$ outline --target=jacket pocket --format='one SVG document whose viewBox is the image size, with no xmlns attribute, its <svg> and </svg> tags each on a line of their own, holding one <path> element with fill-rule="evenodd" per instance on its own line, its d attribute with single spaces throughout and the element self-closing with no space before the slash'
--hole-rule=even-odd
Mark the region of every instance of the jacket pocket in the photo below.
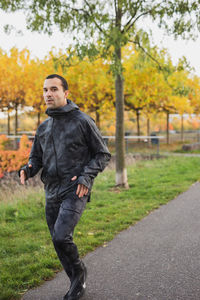
<svg viewBox="0 0 200 300">
<path fill-rule="evenodd" d="M 75 192 L 72 192 L 67 194 L 64 200 L 63 200 L 61 205 L 63 209 L 74 211 L 80 214 L 83 210 L 86 204 L 88 196 L 86 196 L 79 198 L 76 194 Z"/>
</svg>

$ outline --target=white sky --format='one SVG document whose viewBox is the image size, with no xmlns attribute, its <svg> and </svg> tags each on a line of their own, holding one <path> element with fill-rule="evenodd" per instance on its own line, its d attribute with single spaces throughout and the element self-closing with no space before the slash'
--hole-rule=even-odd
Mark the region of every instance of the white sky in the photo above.
<svg viewBox="0 0 200 300">
<path fill-rule="evenodd" d="M 7 13 L 0 11 L 0 48 L 7 51 L 15 46 L 19 49 L 27 48 L 30 50 L 33 57 L 43 58 L 51 49 L 53 47 L 64 49 L 67 48 L 68 42 L 67 38 L 57 30 L 50 38 L 47 34 L 43 34 L 35 32 L 28 31 L 26 28 L 26 23 L 24 14 L 20 12 L 12 13 Z M 16 29 L 16 32 L 14 29 L 9 35 L 4 33 L 4 29 L 3 28 L 5 24 L 13 25 Z M 18 29 L 19 30 L 23 31 L 23 35 L 17 34 Z"/>
<path fill-rule="evenodd" d="M 0 47 L 4 50 L 8 51 L 10 49 L 15 46 L 21 50 L 26 47 L 30 50 L 33 57 L 37 57 L 42 58 L 50 51 L 52 47 L 66 49 L 70 42 L 70 37 L 65 35 L 61 33 L 56 29 L 54 34 L 50 37 L 45 34 L 33 33 L 30 31 L 26 30 L 25 23 L 26 25 L 24 13 L 18 12 L 10 14 L 0 11 Z M 160 47 L 164 47 L 168 49 L 171 56 L 175 64 L 181 56 L 185 56 L 193 68 L 194 67 L 196 70 L 196 74 L 200 75 L 200 38 L 194 42 L 195 41 L 187 41 L 181 40 L 175 41 L 173 37 L 165 36 L 162 30 L 158 29 L 156 25 L 150 25 L 146 20 L 143 24 L 143 28 L 146 26 L 151 26 L 153 33 L 153 37 L 154 43 Z M 10 24 L 17 28 L 17 30 L 22 30 L 24 34 L 23 36 L 18 35 L 13 31 L 10 35 L 6 35 L 3 30 L 3 26 L 6 24 Z"/>
</svg>

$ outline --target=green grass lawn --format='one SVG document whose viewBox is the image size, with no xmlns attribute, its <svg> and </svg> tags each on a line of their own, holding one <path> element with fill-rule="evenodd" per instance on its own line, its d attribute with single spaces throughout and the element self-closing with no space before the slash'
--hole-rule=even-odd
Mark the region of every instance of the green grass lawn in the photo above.
<svg viewBox="0 0 200 300">
<path fill-rule="evenodd" d="M 120 231 L 140 220 L 151 211 L 166 203 L 188 188 L 194 182 L 200 178 L 200 159 L 195 157 L 171 157 L 171 158 L 149 161 L 140 161 L 135 165 L 128 167 L 128 174 L 130 189 L 126 190 L 121 190 L 114 188 L 114 171 L 107 171 L 99 175 L 95 183 L 91 201 L 88 205 L 75 231 L 75 242 L 77 243 L 81 256 L 101 245 L 106 246 L 106 242 L 112 239 Z M 34 189 L 28 193 L 21 194 L 15 201 L 0 201 L 0 300 L 13 299 L 18 299 L 26 290 L 38 285 L 43 281 L 52 277 L 56 271 L 61 270 L 61 266 L 56 256 L 47 227 L 44 216 L 44 196 L 42 191 Z"/>
<path fill-rule="evenodd" d="M 154 144 L 152 145 L 151 143 L 149 144 L 143 141 L 140 141 L 140 143 L 131 140 L 129 141 L 128 142 L 128 146 L 126 142 L 126 152 L 136 154 L 134 153 L 147 154 L 156 154 L 158 146 Z M 182 142 L 182 141 L 171 142 L 168 144 L 162 141 L 161 141 L 159 145 L 159 152 L 162 156 L 162 154 L 167 152 L 187 153 L 196 153 L 196 154 L 200 153 L 200 150 L 184 151 L 182 150 L 182 146 L 185 144 L 189 144 L 193 142 L 191 141 L 186 141 Z M 115 145 L 112 141 L 112 145 L 110 142 L 109 147 L 109 149 L 114 155 L 115 151 Z"/>
<path fill-rule="evenodd" d="M 173 152 L 178 153 L 193 154 L 200 154 L 200 150 L 192 150 L 188 151 L 180 149 L 178 149 Z"/>
</svg>

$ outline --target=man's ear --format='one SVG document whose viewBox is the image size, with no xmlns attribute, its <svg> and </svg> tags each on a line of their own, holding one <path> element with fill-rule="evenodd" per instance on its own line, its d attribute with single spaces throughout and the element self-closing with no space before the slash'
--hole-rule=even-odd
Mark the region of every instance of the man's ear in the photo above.
<svg viewBox="0 0 200 300">
<path fill-rule="evenodd" d="M 65 96 L 67 99 L 69 92 L 69 90 L 65 90 Z"/>
</svg>

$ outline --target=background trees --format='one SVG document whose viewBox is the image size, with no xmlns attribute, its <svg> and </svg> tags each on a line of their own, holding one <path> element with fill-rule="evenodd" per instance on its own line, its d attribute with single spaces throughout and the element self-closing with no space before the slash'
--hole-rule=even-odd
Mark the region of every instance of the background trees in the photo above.
<svg viewBox="0 0 200 300">
<path fill-rule="evenodd" d="M 46 109 L 43 96 L 43 84 L 44 80 L 48 74 L 51 74 L 55 72 L 54 64 L 53 62 L 53 58 L 50 53 L 49 57 L 47 59 L 47 57 L 42 61 L 41 62 L 38 58 L 37 60 L 32 60 L 30 65 L 29 66 L 27 71 L 28 73 L 28 86 L 27 86 L 25 99 L 28 106 L 33 107 L 33 113 L 38 115 L 37 116 L 37 127 L 40 123 L 41 119 L 41 114 L 45 112 Z M 58 70 L 60 74 L 62 74 L 60 70 Z"/>
<path fill-rule="evenodd" d="M 105 113 L 111 109 L 114 105 L 114 97 L 113 80 L 112 75 L 109 69 L 109 65 L 107 61 L 100 58 L 91 63 L 88 59 L 86 59 L 76 65 L 71 67 L 68 69 L 69 79 L 69 84 L 71 92 L 70 97 L 81 107 L 82 107 L 89 112 L 94 112 L 97 126 L 100 128 L 101 120 L 101 115 Z"/>
<path fill-rule="evenodd" d="M 86 55 L 92 57 L 99 55 L 109 58 L 112 62 L 111 67 L 115 81 L 116 115 L 116 184 L 122 186 L 128 187 L 124 156 L 125 155 L 124 134 L 124 96 L 123 87 L 124 79 L 123 75 L 122 48 L 131 40 L 140 48 L 143 43 L 143 37 L 147 34 L 137 28 L 139 20 L 143 19 L 147 16 L 174 35 L 183 35 L 187 32 L 191 33 L 191 28 L 198 28 L 200 21 L 200 15 L 198 5 L 194 0 L 186 2 L 182 0 L 176 1 L 133 1 L 121 0 L 99 1 L 95 0 L 71 1 L 67 2 L 63 0 L 58 1 L 50 0 L 46 1 L 38 0 L 27 1 L 23 0 L 12 0 L 10 1 L 0 0 L 0 8 L 13 11 L 20 9 L 26 11 L 28 27 L 35 30 L 51 33 L 55 24 L 63 31 L 74 32 L 73 38 L 77 41 L 75 48 L 80 58 L 82 58 Z M 80 32 L 84 33 L 84 38 L 80 38 Z"/>
<path fill-rule="evenodd" d="M 30 62 L 30 52 L 26 49 L 20 51 L 16 48 L 12 48 L 9 53 L 4 53 L 6 52 L 1 51 L 0 60 L 0 69 L 1 77 L 0 75 L 1 88 L 0 95 L 2 108 L 6 108 L 8 115 L 8 134 L 10 131 L 9 118 L 10 120 L 9 114 L 11 110 L 15 110 L 15 136 L 18 132 L 18 111 L 24 107 L 26 103 L 25 98 L 26 91 L 29 83 L 28 78 L 28 66 Z"/>
<path fill-rule="evenodd" d="M 31 116 L 37 115 L 37 122 L 32 128 L 34 131 L 40 122 L 41 113 L 43 119 L 46 108 L 44 104 L 42 87 L 44 78 L 51 73 L 57 72 L 62 75 L 68 80 L 70 92 L 69 98 L 73 100 L 85 111 L 91 114 L 96 120 L 98 126 L 109 135 L 115 135 L 114 129 L 109 133 L 105 126 L 105 116 L 112 116 L 114 122 L 113 114 L 115 107 L 113 78 L 110 68 L 111 62 L 107 59 L 99 58 L 91 62 L 88 58 L 84 58 L 81 62 L 75 54 L 67 66 L 66 63 L 68 56 L 64 53 L 60 51 L 54 52 L 50 52 L 48 56 L 41 60 L 37 59 L 30 59 L 30 54 L 27 49 L 20 51 L 17 49 L 13 49 L 7 53 L 1 49 L 0 54 L 0 105 L 2 110 L 6 110 L 9 116 L 9 111 L 15 111 L 15 133 L 17 135 L 18 113 L 22 114 L 28 106 Z M 137 48 L 131 43 L 124 47 L 122 53 L 122 58 L 124 66 L 123 73 L 126 79 L 124 89 L 126 110 L 134 112 L 137 125 L 137 134 L 141 135 L 141 125 L 140 120 L 146 118 L 147 130 L 147 135 L 151 134 L 150 121 L 154 115 L 165 113 L 166 117 L 168 143 L 169 141 L 169 117 L 171 113 L 179 113 L 182 117 L 182 139 L 183 135 L 184 114 L 199 113 L 200 89 L 200 81 L 197 76 L 193 76 L 186 64 L 181 61 L 176 65 L 172 63 L 171 59 L 165 50 L 159 50 L 155 48 L 150 49 L 154 54 L 155 60 L 150 59 L 144 52 Z M 132 132 L 135 130 L 131 121 L 128 126 Z M 62 66 L 62 59 L 64 62 Z"/>
</svg>

